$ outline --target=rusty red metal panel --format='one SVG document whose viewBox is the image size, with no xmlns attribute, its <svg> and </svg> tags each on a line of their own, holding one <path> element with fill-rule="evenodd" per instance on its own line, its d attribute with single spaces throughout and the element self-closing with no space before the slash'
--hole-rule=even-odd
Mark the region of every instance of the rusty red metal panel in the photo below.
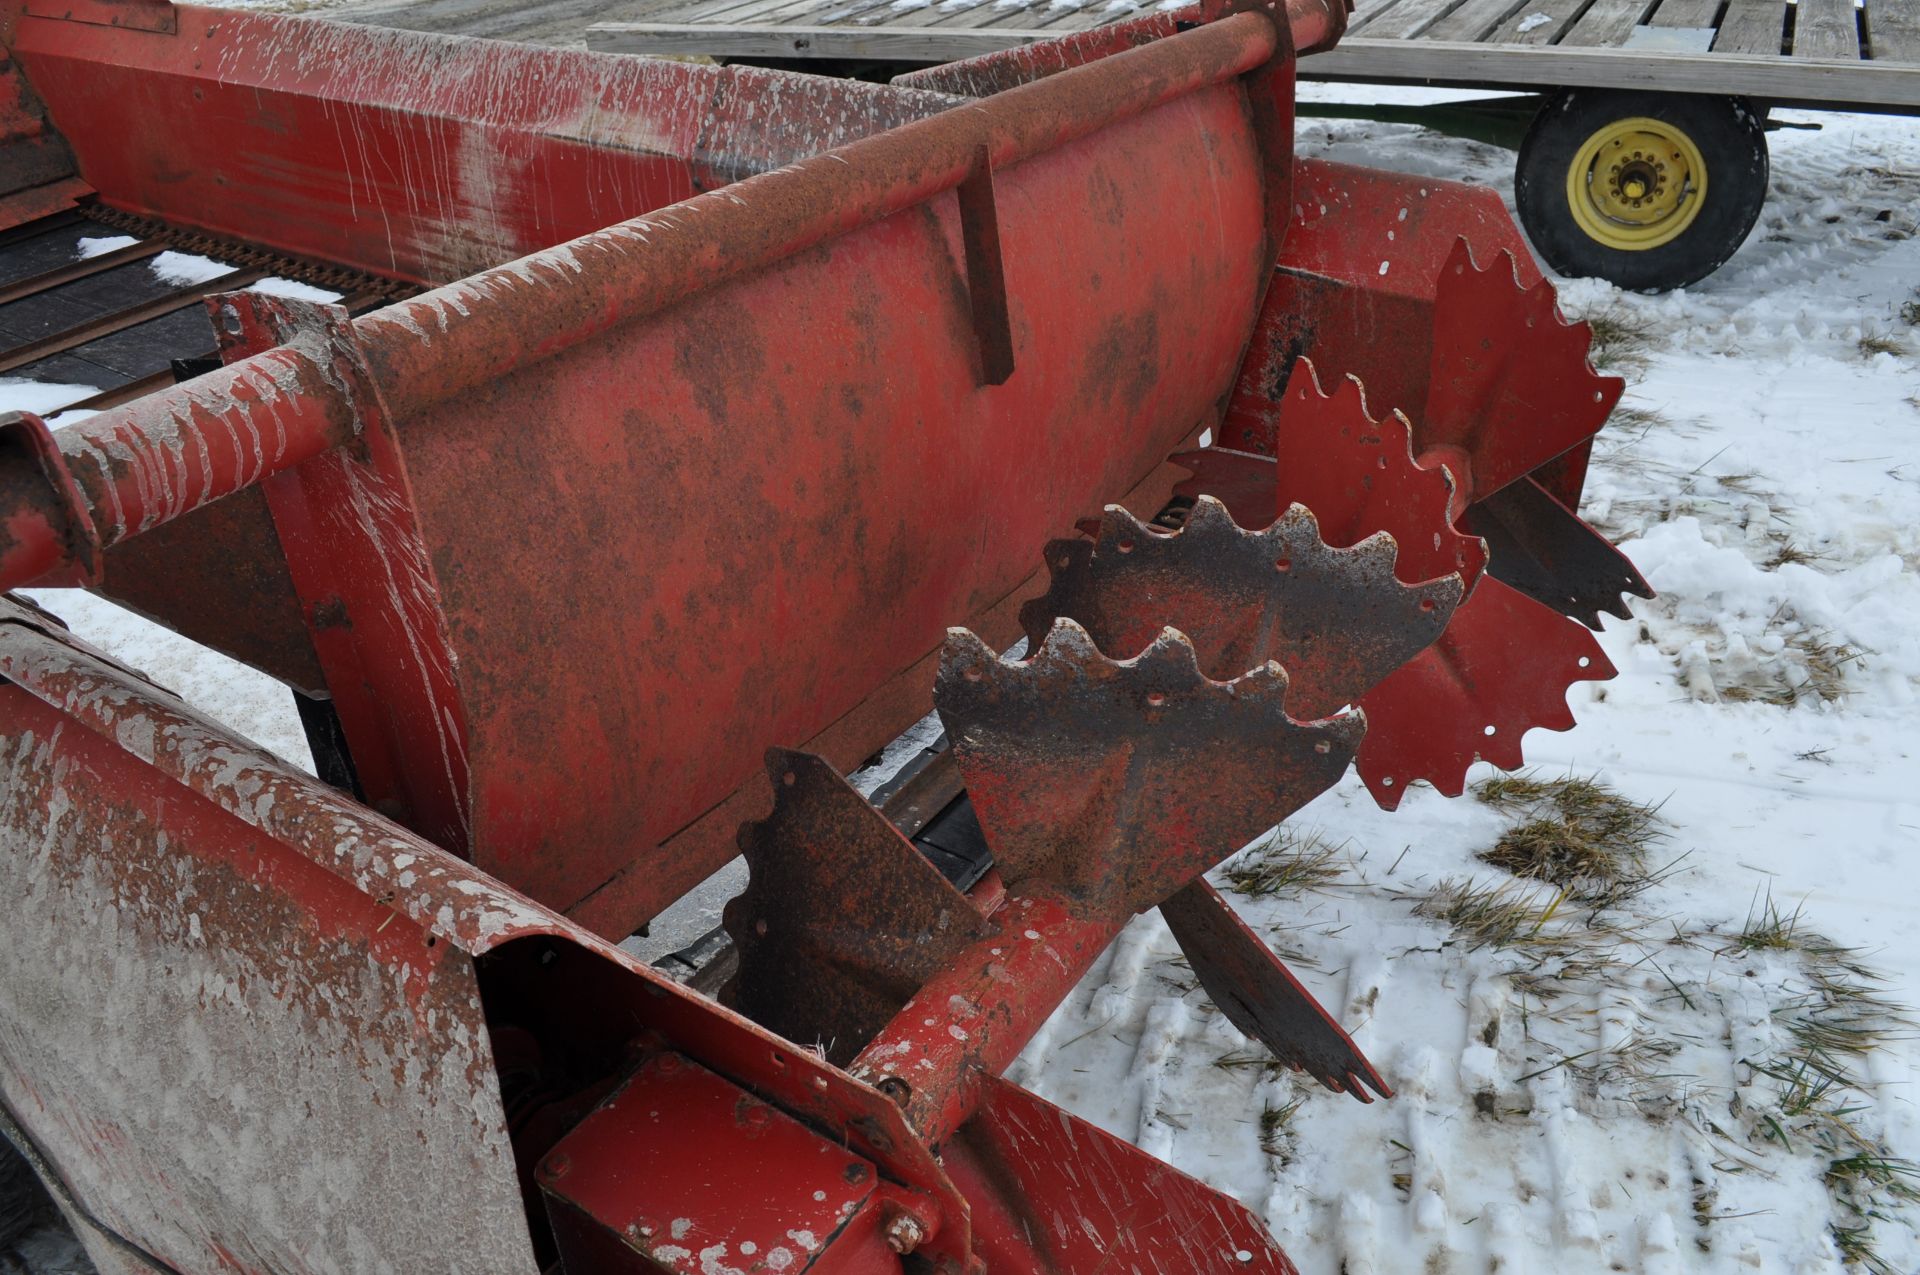
<svg viewBox="0 0 1920 1275">
<path fill-rule="evenodd" d="M 1027 575 L 1027 553 L 1086 507 L 1133 488 L 1223 397 L 1262 282 L 1273 140 L 1237 77 L 1273 56 L 1273 26 L 1250 12 L 781 170 L 279 348 L 65 432 L 61 447 L 109 545 L 355 437 L 373 420 L 393 421 L 467 709 L 474 857 L 547 901 L 566 906 L 623 877 L 622 896 L 598 900 L 597 922 L 616 931 L 639 922 L 719 865 L 712 842 L 632 875 L 629 866 L 722 801 L 751 773 L 737 739 L 807 739 L 938 644 L 941 622 L 990 612 Z M 985 156 L 992 181 L 1014 370 L 1005 385 L 984 387 L 955 189 Z M 563 625 L 544 603 L 553 567 L 590 549 L 607 587 L 580 591 Z M 443 808 L 461 798 L 440 757 L 413 755 L 410 781 L 446 784 Z M 1014 467 L 1010 461 L 1040 437 L 1072 464 Z M 984 543 L 956 543 L 948 531 L 993 505 Z M 1057 234 L 1054 209 L 1092 207 L 1076 235 Z M 1168 220 L 1217 226 L 1202 240 L 1166 237 Z M 1104 280 L 1095 307 L 1065 280 Z M 777 546 L 736 538 L 778 525 Z M 644 723 L 695 723 L 672 739 Z"/>
<path fill-rule="evenodd" d="M 245 754 L 201 738 L 190 715 L 152 716 L 130 701 L 131 684 L 22 622 L 29 614 L 11 609 L 0 629 L 0 663 L 10 679 L 55 682 L 72 711 L 97 716 L 95 729 L 19 686 L 0 687 L 0 896 L 5 896 L 9 955 L 0 973 L 0 1097 L 93 1216 L 175 1269 L 323 1272 L 349 1261 L 363 1269 L 534 1271 L 470 959 L 433 929 L 396 909 L 397 879 L 382 896 L 354 885 L 138 757 L 168 751 L 266 820 L 302 820 L 289 793 L 230 769 Z M 356 848 L 335 823 L 314 830 L 344 859 Z"/>
<path fill-rule="evenodd" d="M 1481 540 L 1454 527 L 1465 500 L 1458 481 L 1443 463 L 1415 458 L 1411 423 L 1399 411 L 1374 415 L 1360 381 L 1350 375 L 1323 389 L 1312 359 L 1301 356 L 1273 394 L 1248 392 L 1245 375 L 1233 409 L 1242 441 L 1258 449 L 1250 452 L 1220 447 L 1185 452 L 1174 458 L 1194 474 L 1179 490 L 1186 496 L 1214 495 L 1245 525 L 1257 525 L 1297 504 L 1311 511 L 1327 544 L 1350 546 L 1384 530 L 1394 538 L 1397 578 L 1412 583 L 1457 574 L 1469 590 L 1485 568 L 1489 551 Z"/>
<path fill-rule="evenodd" d="M 1373 725 L 1359 759 L 1359 772 L 1383 808 L 1395 809 L 1413 779 L 1426 779 L 1447 796 L 1461 795 L 1470 766 L 1483 760 L 1510 771 L 1523 765 L 1521 738 L 1531 728 L 1567 731 L 1576 723 L 1566 703 L 1567 688 L 1577 681 L 1610 679 L 1616 671 L 1593 636 L 1575 622 L 1490 577 L 1484 576 L 1436 645 L 1386 679 L 1364 702 Z"/>
<path fill-rule="evenodd" d="M 1541 277 L 1496 193 L 1458 183 L 1302 158 L 1295 165 L 1292 222 L 1256 340 L 1278 349 L 1265 384 L 1245 387 L 1271 399 L 1283 387 L 1294 355 L 1305 353 L 1314 357 L 1324 384 L 1331 386 L 1349 374 L 1359 377 L 1376 416 L 1398 409 L 1416 418 L 1426 399 L 1432 348 L 1434 288 L 1457 239 L 1466 238 L 1480 254 L 1512 249 L 1526 285 Z M 1223 446 L 1258 452 L 1231 416 L 1219 440 Z"/>
<path fill-rule="evenodd" d="M 1003 388 L 978 388 L 957 216 L 951 201 L 896 217 L 715 298 L 695 300 L 629 340 L 585 348 L 500 383 L 483 404 L 452 404 L 403 429 L 416 491 L 458 649 L 473 730 L 476 855 L 550 899 L 567 903 L 601 886 L 636 848 L 661 842 L 752 775 L 738 740 L 803 740 L 938 644 L 945 625 L 988 609 L 1029 574 L 1033 546 L 1064 529 L 1085 506 L 1132 487 L 1208 409 L 1230 371 L 1255 279 L 1257 189 L 1230 139 L 1242 117 L 1229 92 L 1178 106 L 1215 146 L 1175 147 L 1188 127 L 1148 118 L 1122 125 L 1101 149 L 1005 170 L 997 184 L 1017 370 Z M 563 627 L 544 623 L 549 566 L 589 542 L 606 588 L 579 598 Z M 1142 249 L 1166 216 L 1212 219 L 1221 211 L 1238 226 L 1221 249 L 1165 256 Z M 679 723 L 657 748 L 582 758 L 554 750 L 582 716 L 602 738 L 653 737 L 640 722 Z M 629 919 L 639 921 L 720 865 L 710 858 L 659 863 Z M 1063 237 L 1040 212 L 1080 198 L 1090 186 L 1108 192 L 1114 217 Z M 1088 307 L 1060 282 L 1099 274 L 1107 281 L 1100 305 Z M 501 475 L 499 504 L 476 506 L 468 493 Z M 559 392 L 591 397 L 593 412 L 550 409 Z M 1040 437 L 1059 464 L 1020 463 Z M 981 529 L 973 540 L 949 535 L 961 522 Z"/>
<path fill-rule="evenodd" d="M 801 744 L 807 751 L 819 754 L 832 765 L 849 774 L 906 727 L 932 710 L 931 688 L 941 653 L 934 651 L 890 679 L 852 711 Z M 749 781 L 663 845 L 663 855 L 705 858 L 728 854 L 741 823 L 766 816 L 769 806 L 765 786 Z M 627 914 L 632 896 L 652 893 L 648 862 L 644 860 L 622 872 L 568 913 L 588 927 L 602 932 Z M 1021 636 L 1017 615 L 1022 601 L 1041 588 L 1037 573 L 1016 584 L 995 605 L 971 618 L 969 626 L 995 649 L 1007 649 Z M 1144 517 L 1163 509 L 1185 472 L 1172 463 L 1162 463 L 1119 502 Z M 1184 445 L 1194 445 L 1201 430 L 1197 426 Z"/>
<path fill-rule="evenodd" d="M 1414 415 L 1416 451 L 1457 455 L 1456 471 L 1469 487 L 1468 501 L 1480 500 L 1579 448 L 1579 474 L 1584 475 L 1584 452 L 1624 391 L 1623 378 L 1598 376 L 1587 359 L 1592 334 L 1585 324 L 1568 324 L 1560 314 L 1553 287 L 1508 251 L 1477 250 L 1465 238 L 1457 239 L 1439 271 L 1434 292 L 1434 346 L 1430 384 L 1424 401 Z M 1577 486 L 1568 501 L 1577 503 Z"/>
<path fill-rule="evenodd" d="M 91 189 L 75 176 L 74 158 L 65 140 L 48 126 L 45 112 L 18 63 L 8 51 L 8 31 L 18 19 L 14 13 L 0 14 L 0 234 L 70 206 Z"/>
<path fill-rule="evenodd" d="M 874 1227 L 879 1179 L 874 1165 L 677 1053 L 663 1052 L 645 1058 L 620 1090 L 569 1133 L 539 1164 L 539 1180 L 553 1213 L 560 1252 L 569 1272 L 631 1271 L 702 1275 L 715 1271 L 860 1270 L 897 1273 L 898 1261 Z M 851 1253 L 866 1248 L 864 1263 Z M 832 1247 L 830 1263 L 817 1262 Z"/>
<path fill-rule="evenodd" d="M 1489 378 L 1462 367 L 1474 352 L 1461 344 L 1490 341 L 1499 350 L 1528 349 L 1527 367 L 1548 368 L 1563 391 L 1533 398 L 1554 422 L 1570 413 L 1581 422 L 1560 432 L 1575 439 L 1536 474 L 1563 505 L 1577 507 L 1592 435 L 1619 396 L 1619 383 L 1585 368 L 1584 327 L 1565 324 L 1519 231 L 1493 192 L 1449 182 L 1305 159 L 1296 166 L 1293 224 L 1255 341 L 1266 352 L 1267 380 L 1263 385 L 1243 380 L 1238 399 L 1256 405 L 1252 418 L 1238 402 L 1221 434 L 1223 446 L 1259 452 L 1257 402 L 1279 390 L 1297 354 L 1313 355 L 1328 385 L 1349 374 L 1361 379 L 1374 412 L 1403 411 L 1420 431 L 1434 399 L 1437 422 L 1454 421 L 1443 433 L 1464 428 L 1447 398 L 1463 373 L 1484 392 Z M 1509 425 L 1495 431 L 1508 447 L 1526 447 L 1530 429 Z M 1497 402 L 1468 393 L 1471 412 L 1490 413 Z M 1480 267 L 1453 272 L 1460 251 Z M 1563 330 L 1575 346 L 1570 358 L 1556 346 Z"/>
<path fill-rule="evenodd" d="M 929 1201 L 941 1220 L 927 1252 L 962 1257 L 971 1249 L 965 1202 L 888 1097 L 691 992 L 426 842 L 214 726 L 169 696 L 76 644 L 34 612 L 7 604 L 0 612 L 0 711 L 11 781 L 0 805 L 0 872 L 25 900 L 47 902 L 33 960 L 0 965 L 0 999 L 25 1007 L 0 1036 L 0 1090 L 29 1130 L 93 1160 L 79 1195 L 119 1229 L 181 1256 L 181 1269 L 214 1269 L 195 1219 L 228 1219 L 223 1232 L 289 1257 L 252 1263 L 267 1270 L 309 1270 L 289 1235 L 306 1223 L 269 1210 L 258 1233 L 248 1223 L 262 1187 L 252 1161 L 194 1177 L 206 1193 L 187 1201 L 156 1193 L 181 1162 L 183 1131 L 154 1127 L 134 1159 L 121 1144 L 61 1141 L 94 1110 L 179 1119 L 232 1137 L 186 1148 L 189 1164 L 224 1147 L 285 1149 L 308 1126 L 286 1119 L 285 1093 L 259 1088 L 258 1076 L 286 1075 L 304 1099 L 309 1087 L 338 1101 L 356 1125 L 336 1129 L 332 1106 L 311 1127 L 337 1150 L 375 1137 L 369 1163 L 396 1176 L 384 1199 L 358 1195 L 365 1207 L 427 1236 L 402 1201 L 421 1185 L 415 1153 L 385 1155 L 379 1148 L 445 1139 L 443 1164 L 473 1163 L 460 1198 L 483 1216 L 433 1204 L 432 1211 L 473 1234 L 392 1239 L 404 1270 L 516 1270 L 517 1194 L 468 958 L 492 953 L 488 1008 L 537 1025 L 553 1039 L 615 1061 L 643 1036 L 684 1051 L 834 1136 Z M 72 1051 L 97 1049 L 100 1035 L 73 1006 L 151 1000 L 158 1009 L 124 1008 L 139 1031 L 113 1036 L 150 1075 L 104 1074 L 122 1093 L 74 1087 L 48 1098 L 43 1078 L 89 1065 Z M 218 1117 L 177 1099 L 178 1074 L 154 1060 L 201 1061 L 200 1091 L 248 1098 Z M 43 845 L 66 847 L 67 820 L 83 832 L 59 861 L 73 872 L 43 886 Z M 188 985 L 167 976 L 167 943 L 184 946 L 183 962 L 221 975 Z M 332 1161 L 319 1151 L 275 1162 L 287 1173 Z M 255 1017 L 223 1027 L 212 995 Z M 443 1126 L 392 1141 L 394 1127 L 438 1119 Z M 102 937 L 136 945 L 111 962 L 79 950 L 119 951 Z M 466 1078 L 450 1108 L 436 1077 Z M 384 1100 L 392 1122 L 369 1126 L 363 1113 Z M 325 1181 L 301 1179 L 289 1199 L 326 1189 Z M 376 1256 L 389 1239 L 375 1226 L 365 1231 Z M 260 1030 L 270 1009 L 280 1029 Z"/>
<path fill-rule="evenodd" d="M 1275 663 L 1261 665 L 1227 683 L 1207 679 L 1189 640 L 1169 627 L 1144 650 L 1121 661 L 1106 657 L 1074 621 L 1060 619 L 1039 651 L 1025 662 L 1005 661 L 962 630 L 950 637 L 935 698 L 997 865 L 1011 891 L 1032 882 L 1073 898 L 1081 911 L 1119 923 L 1172 894 L 1338 780 L 1366 730 L 1358 713 L 1302 723 L 1287 715 L 1288 677 Z M 1236 794 L 1230 803 L 1211 796 L 1223 790 Z"/>
<path fill-rule="evenodd" d="M 154 33 L 173 34 L 178 30 L 176 9 L 170 0 L 25 0 L 23 8 L 26 15 Z"/>
<path fill-rule="evenodd" d="M 935 698 L 1008 898 L 988 919 L 989 931 L 949 957 L 852 1062 L 851 1073 L 893 1096 L 921 1136 L 938 1145 L 974 1115 L 988 1079 L 1005 1068 L 1133 914 L 1164 899 L 1336 781 L 1366 728 L 1358 713 L 1303 725 L 1285 714 L 1286 675 L 1272 662 L 1225 683 L 1203 677 L 1193 645 L 1170 627 L 1138 655 L 1119 661 L 1100 653 L 1085 630 L 1063 617 L 1029 660 L 1003 660 L 964 629 L 949 633 Z M 1149 609 L 1157 600 L 1143 590 L 1139 603 Z"/>
<path fill-rule="evenodd" d="M 1009 898 L 992 919 L 994 929 L 956 954 L 905 1002 L 894 1019 L 863 1048 L 848 1070 L 856 1077 L 893 1096 L 912 1127 L 931 1144 L 940 1145 L 975 1116 L 987 1084 L 1005 1070 L 1114 938 L 1123 922 L 1092 914 L 1049 893 Z"/>
<path fill-rule="evenodd" d="M 1017 338 L 1016 375 L 1003 390 L 977 390 L 957 222 L 950 204 L 893 219 L 746 284 L 740 293 L 690 303 L 626 347 L 584 349 L 500 385 L 482 412 L 449 406 L 409 432 L 425 529 L 434 542 L 475 715 L 476 845 L 519 881 L 534 859 L 566 882 L 547 897 L 590 891 L 620 866 L 620 846 L 636 832 L 617 800 L 647 793 L 647 827 L 661 840 L 747 777 L 734 739 L 802 739 L 937 642 L 941 620 L 973 616 L 1018 584 L 1029 548 L 1105 492 L 1125 490 L 1156 460 L 1155 429 L 1201 419 L 1238 342 L 1228 296 L 1252 290 L 1254 226 L 1242 221 L 1242 249 L 1176 263 L 1136 255 L 1160 216 L 1218 192 L 1253 190 L 1229 145 L 1174 161 L 1170 139 L 1195 124 L 1222 141 L 1236 129 L 1231 95 L 1216 92 L 1173 109 L 1176 118 L 1128 121 L 1100 148 L 1007 169 L 1000 178 L 1002 248 Z M 591 768 L 560 758 L 537 740 L 567 737 L 570 704 L 631 719 L 714 722 L 653 755 L 614 756 Z M 549 562 L 598 528 L 625 525 L 634 538 L 606 541 L 599 562 L 628 592 L 597 595 L 559 631 L 534 622 Z M 998 478 L 986 543 L 959 545 L 945 533 L 986 497 L 982 480 L 1041 433 L 1078 463 Z M 1107 191 L 1114 218 L 1063 238 L 1045 218 L 1010 213 L 1075 201 L 1090 184 Z M 661 863 L 626 919 L 642 917 L 719 865 L 708 857 Z M 484 514 L 465 495 L 476 465 L 517 476 L 506 490 L 533 512 L 520 521 Z M 545 406 L 560 383 L 592 387 L 597 413 L 555 413 Z M 1098 274 L 1113 280 L 1099 308 L 1074 304 L 1058 281 Z M 630 651 L 636 686 L 611 685 L 605 651 Z M 753 440 L 796 430 L 818 442 L 771 454 Z M 562 862 L 562 844 L 605 846 L 598 868 L 582 854 Z M 780 545 L 759 545 L 747 528 L 785 527 Z M 526 668 L 549 670 L 544 687 L 524 682 Z M 1114 277 L 1114 261 L 1133 257 L 1135 269 Z M 703 777 L 723 765 L 723 787 Z"/>
<path fill-rule="evenodd" d="M 262 492 L 256 488 L 238 493 L 105 551 L 98 593 L 309 694 L 324 693 L 326 686 Z"/>
<path fill-rule="evenodd" d="M 93 514 L 94 504 L 70 470 L 48 425 L 33 413 L 9 413 L 0 417 L 0 506 L 5 508 L 4 522 L 0 522 L 0 574 L 9 588 L 34 583 L 53 585 L 85 583 L 99 577 L 103 545 Z"/>
<path fill-rule="evenodd" d="M 20 19 L 14 52 L 82 160 L 83 175 L 116 207 L 409 281 L 440 284 L 675 202 L 695 193 L 945 108 L 951 99 L 857 83 L 492 42 L 184 5 L 162 7 L 178 20 L 178 34 L 166 38 L 63 18 L 64 2 Z"/>
</svg>

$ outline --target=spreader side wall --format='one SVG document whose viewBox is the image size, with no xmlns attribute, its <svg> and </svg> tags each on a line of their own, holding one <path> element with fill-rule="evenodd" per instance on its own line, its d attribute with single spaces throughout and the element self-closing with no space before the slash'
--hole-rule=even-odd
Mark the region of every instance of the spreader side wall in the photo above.
<svg viewBox="0 0 1920 1275">
<path fill-rule="evenodd" d="M 441 284 L 672 203 L 703 189 L 940 110 L 951 101 L 941 95 L 879 86 L 175 5 L 176 31 L 150 31 L 30 14 L 19 19 L 13 52 L 90 182 L 109 205 L 386 276 Z M 76 0 L 70 10 L 89 17 L 96 0 Z"/>
<path fill-rule="evenodd" d="M 0 885 L 8 953 L 0 967 L 0 1098 L 84 1209 L 99 1223 L 179 1271 L 532 1271 L 534 1266 L 470 957 L 160 773 L 127 750 L 171 746 L 130 711 L 120 747 L 16 686 L 0 686 Z M 104 1270 L 130 1269 L 126 1257 L 83 1226 Z"/>
<path fill-rule="evenodd" d="M 1233 374 L 1260 283 L 1263 205 L 1258 153 L 1237 84 L 1211 88 L 994 175 L 1015 367 L 1004 385 L 981 385 L 958 214 L 951 194 L 807 251 L 749 279 L 507 377 L 399 426 L 470 722 L 474 862 L 556 907 L 581 899 L 756 775 L 762 748 L 806 741 L 938 645 L 948 625 L 973 622 L 1039 570 L 1044 543 L 1130 490 L 1215 409 Z M 626 919 L 639 922 L 733 855 L 726 843 L 649 862 Z"/>
</svg>

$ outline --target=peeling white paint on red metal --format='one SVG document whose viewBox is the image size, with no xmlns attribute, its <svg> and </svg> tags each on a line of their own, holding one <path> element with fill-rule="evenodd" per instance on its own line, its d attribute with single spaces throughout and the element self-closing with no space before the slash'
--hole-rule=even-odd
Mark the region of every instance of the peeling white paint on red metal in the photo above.
<svg viewBox="0 0 1920 1275">
<path fill-rule="evenodd" d="M 93 182 L 111 202 L 181 222 L 419 282 L 442 283 L 739 178 L 944 109 L 954 102 L 945 95 L 755 70 L 696 65 L 178 5 L 178 34 L 165 38 L 33 15 L 21 19 L 14 43 L 22 64 Z M 136 114 L 120 108 L 131 96 L 143 105 Z"/>
<path fill-rule="evenodd" d="M 473 867 L 334 793 L 309 775 L 229 736 L 224 730 L 177 699 L 156 690 L 143 691 L 112 666 L 22 623 L 0 623 L 0 675 L 34 688 L 38 696 L 266 836 L 288 844 L 424 930 L 476 956 L 511 938 L 551 929 L 552 916 Z M 22 613 L 8 606 L 0 620 Z"/>
<path fill-rule="evenodd" d="M 626 1017 L 822 1129 L 938 1203 L 946 1218 L 939 1243 L 963 1254 L 970 1242 L 964 1202 L 892 1101 L 819 1059 L 717 1006 L 500 883 L 225 731 L 169 695 L 65 636 L 42 613 L 0 601 L 0 704 L 0 893 L 7 927 L 52 957 L 0 965 L 0 1095 L 62 1166 L 93 1157 L 74 1193 L 113 1229 L 195 1254 L 233 1237 L 182 1231 L 175 1217 L 225 1219 L 257 1245 L 272 1237 L 248 1230 L 254 1181 L 210 1176 L 221 1164 L 173 1125 L 141 1126 L 141 1119 L 206 1123 L 198 1088 L 107 1078 L 48 1091 L 51 1077 L 93 1077 L 104 1049 L 118 1068 L 190 1066 L 217 1078 L 216 1094 L 242 1086 L 249 1105 L 217 1114 L 267 1182 L 311 1159 L 303 1137 L 324 1137 L 370 1173 L 361 1230 L 407 1258 L 328 1267 L 310 1252 L 250 1264 L 254 1270 L 514 1271 L 520 1206 L 506 1145 L 470 960 L 522 938 L 558 942 L 570 983 L 596 988 L 592 1014 Z M 203 969 L 251 996 L 207 1019 L 198 1006 L 203 977 L 183 993 L 171 979 Z M 183 1270 L 220 1269 L 220 1261 L 197 1256 L 176 1263 Z M 282 1210 L 264 1213 L 267 1224 L 312 1225 Z M 422 1226 L 426 1213 L 464 1231 L 452 1235 Z M 420 1192 L 465 1192 L 459 1209 Z M 101 1123 L 133 1131 L 98 1143 Z M 343 1105 L 308 1103 L 315 1088 Z M 194 1200 L 175 1199 L 183 1173 Z M 161 820 L 192 821 L 182 836 Z M 423 1134 L 410 1121 L 442 1122 Z"/>
<path fill-rule="evenodd" d="M 15 685 L 0 690 L 0 896 L 6 899 L 8 957 L 0 977 L 0 1096 L 88 1211 L 115 1232 L 182 1271 L 269 1270 L 295 1275 L 341 1272 L 534 1271 L 471 957 L 440 934 L 500 935 L 528 919 L 479 884 L 398 849 L 396 840 L 342 808 L 329 820 L 292 775 L 185 712 L 166 712 L 130 693 L 123 678 L 67 669 L 33 646 L 51 641 L 17 624 L 0 625 L 10 676 L 64 679 L 65 713 Z M 363 889 L 300 860 L 262 830 L 295 828 L 337 840 L 339 861 Z M 89 1237 L 104 1270 L 125 1259 Z"/>
</svg>

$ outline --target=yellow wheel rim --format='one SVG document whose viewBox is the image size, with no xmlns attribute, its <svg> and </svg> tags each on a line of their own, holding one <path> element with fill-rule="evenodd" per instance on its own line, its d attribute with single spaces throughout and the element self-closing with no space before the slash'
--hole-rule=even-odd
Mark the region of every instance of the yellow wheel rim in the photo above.
<svg viewBox="0 0 1920 1275">
<path fill-rule="evenodd" d="M 1650 250 L 1669 243 L 1686 231 L 1700 211 L 1707 190 L 1707 169 L 1699 149 L 1685 132 L 1665 121 L 1642 117 L 1615 120 L 1591 135 L 1577 151 L 1567 175 L 1567 197 L 1574 220 L 1586 235 L 1607 247 L 1628 251 Z"/>
</svg>

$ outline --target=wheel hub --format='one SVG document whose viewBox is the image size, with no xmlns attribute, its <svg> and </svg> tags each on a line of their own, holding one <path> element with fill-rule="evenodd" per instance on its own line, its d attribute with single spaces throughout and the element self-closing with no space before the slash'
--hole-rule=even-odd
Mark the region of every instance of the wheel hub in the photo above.
<svg viewBox="0 0 1920 1275">
<path fill-rule="evenodd" d="M 1614 121 L 1593 133 L 1580 148 L 1568 172 L 1568 199 L 1575 221 L 1586 234 L 1609 247 L 1630 251 L 1648 250 L 1673 241 L 1690 226 L 1700 210 L 1706 187 L 1706 166 L 1695 143 L 1682 131 L 1666 121 L 1640 117 Z"/>
</svg>

